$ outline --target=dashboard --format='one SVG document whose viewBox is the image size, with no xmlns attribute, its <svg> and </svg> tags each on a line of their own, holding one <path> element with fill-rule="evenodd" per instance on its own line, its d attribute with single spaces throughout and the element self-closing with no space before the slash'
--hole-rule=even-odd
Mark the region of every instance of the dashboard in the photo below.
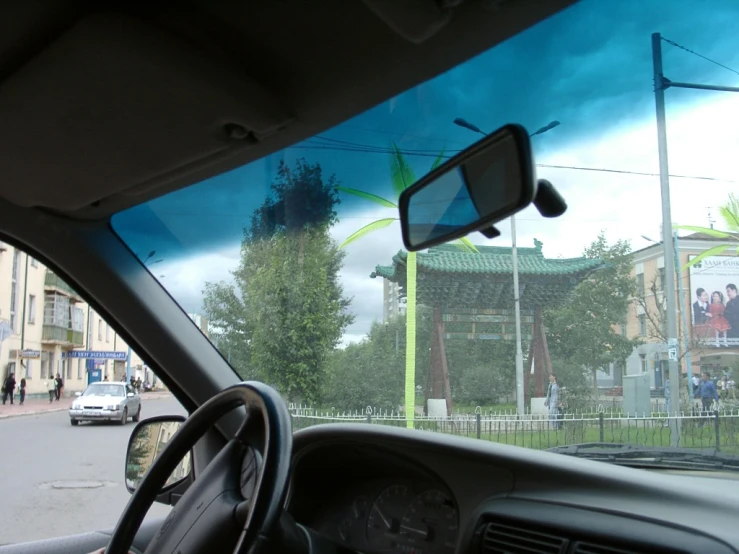
<svg viewBox="0 0 739 554">
<path fill-rule="evenodd" d="M 418 465 L 413 459 L 364 445 L 343 442 L 318 449 L 304 457 L 301 464 L 294 469 L 290 511 L 296 520 L 338 543 L 364 552 L 395 553 L 453 554 L 458 544 L 460 515 L 457 502 L 449 486 L 429 469 Z"/>
<path fill-rule="evenodd" d="M 365 553 L 449 554 L 467 552 L 478 554 L 542 552 L 548 554 L 736 553 L 739 542 L 739 483 L 733 474 L 712 473 L 703 478 L 698 471 L 685 476 L 630 468 L 470 439 L 379 426 L 342 424 L 317 426 L 295 433 L 292 476 L 286 507 L 295 520 L 347 549 Z"/>
<path fill-rule="evenodd" d="M 327 506 L 310 517 L 310 526 L 327 537 L 341 544 L 363 551 L 390 553 L 454 554 L 458 540 L 459 518 L 455 501 L 445 489 L 434 482 L 423 480 L 398 480 L 380 479 L 352 487 L 331 498 Z"/>
</svg>

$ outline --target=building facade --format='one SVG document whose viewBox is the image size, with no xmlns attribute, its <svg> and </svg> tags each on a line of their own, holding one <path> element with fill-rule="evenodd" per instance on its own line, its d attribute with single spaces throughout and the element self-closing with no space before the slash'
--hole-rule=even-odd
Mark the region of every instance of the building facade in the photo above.
<svg viewBox="0 0 739 554">
<path fill-rule="evenodd" d="M 713 378 L 739 368 L 739 339 L 728 338 L 719 325 L 710 326 L 706 323 L 710 318 L 701 317 L 701 311 L 722 313 L 730 301 L 731 286 L 739 287 L 739 257 L 732 254 L 708 257 L 696 267 L 684 267 L 693 257 L 726 241 L 699 234 L 694 234 L 672 241 L 679 267 L 676 271 L 678 344 L 677 354 L 682 374 L 708 372 Z M 669 349 L 667 331 L 666 303 L 664 288 L 666 271 L 662 243 L 654 244 L 633 253 L 633 274 L 636 279 L 638 292 L 632 303 L 625 323 L 620 331 L 630 337 L 640 337 L 645 343 L 636 348 L 620 370 L 626 374 L 649 373 L 652 388 L 663 388 L 668 377 Z M 701 297 L 709 299 L 707 305 L 701 301 Z M 710 308 L 712 299 L 717 306 Z"/>
<path fill-rule="evenodd" d="M 383 322 L 386 323 L 398 316 L 405 313 L 406 301 L 405 297 L 401 295 L 400 285 L 387 279 L 383 279 Z"/>
<path fill-rule="evenodd" d="M 55 273 L 26 253 L 7 244 L 0 242 L 0 376 L 4 380 L 11 371 L 15 374 L 17 383 L 22 378 L 26 379 L 28 395 L 46 394 L 46 380 L 58 373 L 64 379 L 65 397 L 84 389 L 91 380 L 122 380 L 127 374 L 156 385 L 157 378 L 107 322 Z"/>
</svg>

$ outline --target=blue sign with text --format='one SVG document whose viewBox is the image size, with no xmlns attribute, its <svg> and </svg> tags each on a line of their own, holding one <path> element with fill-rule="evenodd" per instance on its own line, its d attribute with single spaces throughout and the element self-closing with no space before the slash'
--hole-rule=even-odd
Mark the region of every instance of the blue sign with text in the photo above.
<svg viewBox="0 0 739 554">
<path fill-rule="evenodd" d="M 61 357 L 72 358 L 102 359 L 127 360 L 127 352 L 105 351 L 70 351 L 62 354 L 64 355 Z"/>
</svg>

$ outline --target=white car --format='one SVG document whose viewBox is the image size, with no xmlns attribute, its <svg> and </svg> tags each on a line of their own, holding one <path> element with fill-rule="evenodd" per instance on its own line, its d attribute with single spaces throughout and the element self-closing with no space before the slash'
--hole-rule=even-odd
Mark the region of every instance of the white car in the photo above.
<svg viewBox="0 0 739 554">
<path fill-rule="evenodd" d="M 141 413 L 141 400 L 139 395 L 129 384 L 122 382 L 98 382 L 89 385 L 82 393 L 76 393 L 76 397 L 69 411 L 71 425 L 77 425 L 81 421 L 116 421 L 123 425 L 127 422 L 130 416 L 134 422 L 139 421 Z"/>
</svg>

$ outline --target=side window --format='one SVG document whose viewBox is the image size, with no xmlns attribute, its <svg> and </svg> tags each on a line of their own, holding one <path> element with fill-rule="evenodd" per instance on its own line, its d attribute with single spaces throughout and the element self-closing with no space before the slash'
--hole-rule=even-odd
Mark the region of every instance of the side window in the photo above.
<svg viewBox="0 0 739 554">
<path fill-rule="evenodd" d="M 130 496 L 125 491 L 123 462 L 133 425 L 130 418 L 122 429 L 104 428 L 105 424 L 80 421 L 75 427 L 70 424 L 69 409 L 91 382 L 128 382 L 128 376 L 153 384 L 153 390 L 140 393 L 141 418 L 155 414 L 187 414 L 179 402 L 171 396 L 157 376 L 115 331 L 115 322 L 100 317 L 81 295 L 51 270 L 22 251 L 9 246 L 0 255 L 0 324 L 0 377 L 3 383 L 12 371 L 17 383 L 13 405 L 0 403 L 0 433 L 9 447 L 2 450 L 4 468 L 28 468 L 28 460 L 38 459 L 41 470 L 25 472 L 18 486 L 4 489 L 0 503 L 0 516 L 11 517 L 13 524 L 0 525 L 0 543 L 17 543 L 112 528 Z M 97 483 L 102 479 L 115 493 L 105 497 L 105 510 L 85 501 L 72 502 L 67 509 L 55 511 L 52 524 L 30 517 L 13 518 L 11 514 L 36 514 L 39 490 L 50 493 L 49 484 L 59 482 L 61 487 L 81 482 Z M 65 382 L 57 400 L 54 389 L 50 393 L 47 384 L 58 372 Z M 149 517 L 166 517 L 171 508 L 156 503 L 149 512 Z M 81 496 L 99 494 L 95 489 L 73 491 Z M 24 405 L 20 405 L 20 382 L 25 378 Z M 112 466 L 108 451 L 117 453 Z M 136 393 L 135 388 L 128 385 L 126 391 Z M 20 417 L 33 412 L 34 417 Z"/>
</svg>

